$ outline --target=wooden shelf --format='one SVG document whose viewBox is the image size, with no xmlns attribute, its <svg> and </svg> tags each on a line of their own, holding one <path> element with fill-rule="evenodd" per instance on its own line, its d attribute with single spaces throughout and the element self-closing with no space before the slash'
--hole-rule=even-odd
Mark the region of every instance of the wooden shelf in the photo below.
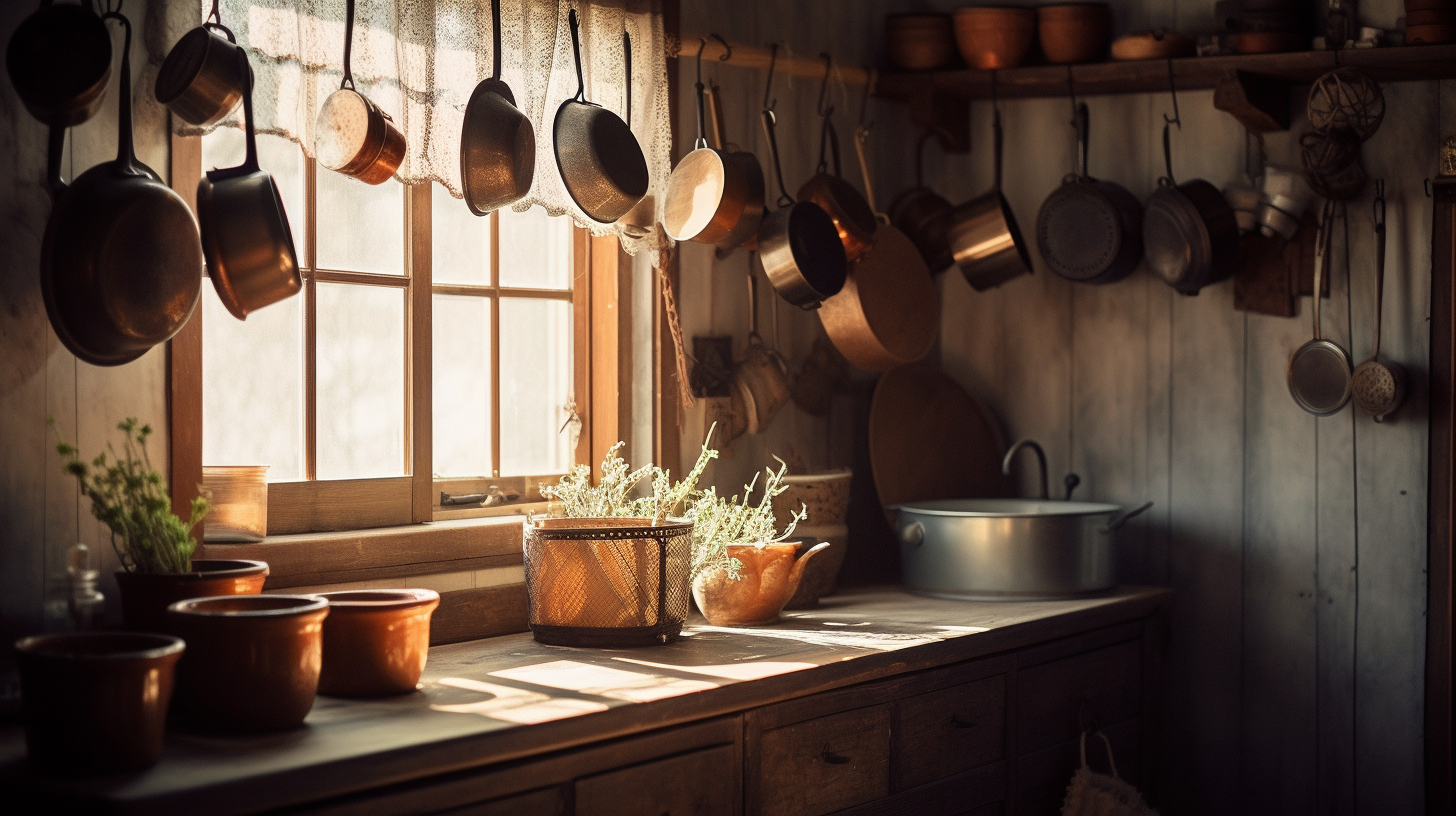
<svg viewBox="0 0 1456 816">
<path fill-rule="evenodd" d="M 1380 82 L 1427 80 L 1456 78 L 1456 44 L 1360 49 L 1186 58 L 1170 60 L 1178 90 L 1212 89 L 1229 71 L 1239 70 L 1295 84 L 1308 83 L 1337 66 L 1358 67 Z M 1169 60 L 1099 63 L 1071 66 L 1077 94 L 1094 95 L 1167 91 Z M 887 73 L 878 78 L 877 96 L 906 99 L 929 83 L 937 94 L 967 99 L 983 99 L 991 97 L 991 70 L 958 70 L 952 71 Z M 1067 65 L 1039 65 L 996 71 L 997 95 L 1002 98 L 1056 97 L 1067 94 Z"/>
</svg>

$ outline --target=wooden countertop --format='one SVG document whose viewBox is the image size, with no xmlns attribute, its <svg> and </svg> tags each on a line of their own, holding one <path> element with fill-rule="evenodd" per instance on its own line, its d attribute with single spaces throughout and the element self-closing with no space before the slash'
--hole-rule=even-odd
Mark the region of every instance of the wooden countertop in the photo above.
<svg viewBox="0 0 1456 816">
<path fill-rule="evenodd" d="M 0 802 L 22 792 L 48 802 L 85 804 L 90 811 L 159 813 L 243 813 L 317 800 L 452 771 L 473 768 L 753 708 L 784 699 L 1019 648 L 1075 632 L 1141 618 L 1171 600 L 1167 589 L 1124 587 L 1102 596 L 1076 600 L 997 603 L 952 601 L 911 596 L 897 589 L 862 590 L 830 596 L 818 609 L 790 612 L 774 625 L 732 629 L 711 627 L 695 614 L 679 642 L 663 647 L 617 650 L 546 647 L 525 633 L 432 648 L 420 691 L 403 697 L 359 701 L 319 696 L 303 728 L 275 734 L 226 737 L 170 730 L 163 760 L 148 772 L 75 781 L 35 777 L 27 771 L 23 732 L 17 725 L 0 729 Z"/>
</svg>

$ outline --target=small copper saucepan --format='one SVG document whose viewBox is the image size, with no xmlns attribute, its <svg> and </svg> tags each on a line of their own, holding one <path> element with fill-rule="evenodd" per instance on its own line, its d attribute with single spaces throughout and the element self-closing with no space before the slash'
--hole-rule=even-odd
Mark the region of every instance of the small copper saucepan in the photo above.
<svg viewBox="0 0 1456 816">
<path fill-rule="evenodd" d="M 112 44 L 106 26 L 92 9 L 89 0 L 78 5 L 53 4 L 51 0 L 42 0 L 39 9 L 20 23 L 8 43 L 6 55 L 7 68 L 12 84 L 25 107 L 37 119 L 52 126 L 69 127 L 86 122 L 100 109 L 111 74 Z"/>
<path fill-rule="evenodd" d="M 251 312 L 294 295 L 302 290 L 302 281 L 288 220 L 274 178 L 259 168 L 252 107 L 252 81 L 247 56 L 240 48 L 236 53 L 239 75 L 244 77 L 244 102 L 246 137 L 246 157 L 243 165 L 233 168 L 209 171 L 197 186 L 197 201 L 204 254 L 212 282 L 223 305 L 241 321 Z"/>
<path fill-rule="evenodd" d="M 159 70 L 154 87 L 156 99 L 178 117 L 193 125 L 207 126 L 215 123 L 234 110 L 242 97 L 245 76 L 239 74 L 239 65 L 246 66 L 246 60 L 240 62 L 237 55 L 243 52 L 232 32 L 221 23 L 218 0 L 214 0 L 211 12 L 203 24 L 189 31 L 171 49 Z"/>
<path fill-rule="evenodd" d="M 797 196 L 798 200 L 813 203 L 822 208 L 831 218 L 845 250 L 847 263 L 856 263 L 869 252 L 878 224 L 874 211 L 857 190 L 842 178 L 839 143 L 832 121 L 834 107 L 827 104 L 828 86 L 832 66 L 826 54 L 825 75 L 821 88 L 818 112 L 822 119 L 818 162 L 815 174 L 800 187 Z M 832 174 L 828 160 L 832 156 Z"/>
<path fill-rule="evenodd" d="M 344 76 L 339 90 L 332 93 L 325 101 L 316 122 L 315 150 L 318 162 L 324 167 L 372 185 L 383 183 L 395 173 L 403 160 L 406 144 L 403 136 L 393 124 L 393 119 L 373 102 L 355 90 L 350 62 L 355 0 L 348 0 L 344 57 Z"/>
<path fill-rule="evenodd" d="M 1032 264 L 1023 238 L 1011 208 L 1001 191 L 1003 141 L 999 110 L 993 114 L 995 181 L 993 189 L 955 208 L 949 216 L 948 239 L 953 256 L 967 281 L 976 291 L 985 291 L 1018 276 L 1032 273 Z"/>
</svg>

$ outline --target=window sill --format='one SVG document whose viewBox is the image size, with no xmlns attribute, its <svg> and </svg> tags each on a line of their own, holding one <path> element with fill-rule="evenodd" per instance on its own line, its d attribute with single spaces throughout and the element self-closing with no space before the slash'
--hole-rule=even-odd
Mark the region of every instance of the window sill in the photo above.
<svg viewBox="0 0 1456 816">
<path fill-rule="evenodd" d="M 467 571 L 522 564 L 522 527 L 524 515 L 514 515 L 440 521 L 404 526 L 334 532 L 271 536 L 259 543 L 207 544 L 199 548 L 198 557 L 260 560 L 269 563 L 268 589 L 314 586 Z"/>
</svg>

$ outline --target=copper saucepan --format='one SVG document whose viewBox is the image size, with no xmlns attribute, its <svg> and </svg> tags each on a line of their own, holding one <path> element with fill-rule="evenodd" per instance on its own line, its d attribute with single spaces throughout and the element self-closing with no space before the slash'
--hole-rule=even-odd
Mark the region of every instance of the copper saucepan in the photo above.
<svg viewBox="0 0 1456 816">
<path fill-rule="evenodd" d="M 111 74 L 112 44 L 106 26 L 93 10 L 88 0 L 79 5 L 53 4 L 52 0 L 42 0 L 39 9 L 20 23 L 8 43 L 6 55 L 7 69 L 14 88 L 27 110 L 39 121 L 53 126 L 70 127 L 87 121 L 100 109 Z"/>
<path fill-rule="evenodd" d="M 239 61 L 237 56 L 245 50 L 237 45 L 235 35 L 221 23 L 218 0 L 214 0 L 211 12 L 203 24 L 189 31 L 173 47 L 160 67 L 154 86 L 155 98 L 175 115 L 192 125 L 207 126 L 220 120 L 234 109 L 242 98 L 244 82 L 247 78 L 239 73 L 240 66 L 247 67 L 247 60 Z"/>
<path fill-rule="evenodd" d="M 615 223 L 630 211 L 647 193 L 650 181 L 649 173 L 641 147 L 627 123 L 611 111 L 586 99 L 584 76 L 581 63 L 579 24 L 576 9 L 568 12 L 578 84 L 577 93 L 559 106 L 553 125 L 554 147 L 559 171 L 567 192 L 587 216 L 600 223 Z"/>
<path fill-rule="evenodd" d="M 406 147 L 404 137 L 394 125 L 392 118 L 373 102 L 355 90 L 351 69 L 351 49 L 354 20 L 355 0 L 347 0 L 346 32 L 344 54 L 344 73 L 340 89 L 330 94 L 320 111 L 316 123 L 315 149 L 318 162 L 326 168 L 355 178 L 367 184 L 376 185 L 388 180 L 398 169 L 403 159 Z"/>
<path fill-rule="evenodd" d="M 786 364 L 776 350 L 769 349 L 757 331 L 758 290 L 754 262 L 750 257 L 748 279 L 750 329 L 743 359 L 738 364 L 734 380 L 734 390 L 744 407 L 747 433 L 760 433 L 765 431 L 778 411 L 786 404 L 791 395 Z"/>
<path fill-rule="evenodd" d="M 492 75 L 477 85 L 467 105 L 463 120 L 460 153 L 460 166 L 464 200 L 472 213 L 481 216 L 519 201 L 528 193 L 534 177 L 536 146 L 534 129 L 529 119 L 519 109 L 511 89 L 501 78 L 501 35 L 500 0 L 492 0 L 493 32 Z"/>
<path fill-rule="evenodd" d="M 723 152 L 725 175 L 741 177 L 747 185 L 748 192 L 743 198 L 740 209 L 736 214 L 729 212 L 732 225 L 725 237 L 715 243 L 720 255 L 745 245 L 756 249 L 756 235 L 765 213 L 765 188 L 763 167 L 752 151 L 740 150 L 726 140 L 723 108 L 717 85 L 709 85 L 706 96 L 709 146 Z"/>
<path fill-rule="evenodd" d="M 197 198 L 203 248 L 212 281 L 222 304 L 238 319 L 244 319 L 251 312 L 294 295 L 302 290 L 302 280 L 286 213 L 273 177 L 259 168 L 253 116 L 251 74 L 246 53 L 238 49 L 239 75 L 244 77 L 244 101 L 247 155 L 243 164 L 234 168 L 210 171 L 198 183 Z"/>
<path fill-rule="evenodd" d="M 851 267 L 844 289 L 824 302 L 818 313 L 830 339 L 850 363 L 864 371 L 881 372 L 921 359 L 930 351 L 938 334 L 940 313 L 935 284 L 917 248 L 901 231 L 887 223 L 882 223 L 867 254 Z M 862 125 L 857 129 L 855 142 L 870 206 L 874 204 L 873 186 L 864 144 L 869 131 Z"/>
<path fill-rule="evenodd" d="M 967 281 L 976 291 L 985 291 L 1013 278 L 1032 272 L 1032 264 L 1013 212 L 1001 191 L 1003 140 L 999 109 L 993 113 L 995 184 L 990 191 L 955 208 L 949 216 L 948 239 L 955 260 Z"/>
<path fill-rule="evenodd" d="M 817 309 L 825 299 L 839 292 L 843 287 L 847 276 L 848 264 L 843 244 L 833 221 L 824 209 L 815 204 L 790 198 L 784 183 L 775 133 L 774 102 L 770 100 L 776 47 L 772 50 L 762 118 L 762 122 L 769 144 L 775 176 L 780 190 L 779 209 L 764 217 L 757 235 L 757 246 L 766 274 L 778 294 L 791 303 L 806 310 Z"/>
<path fill-rule="evenodd" d="M 842 178 L 839 143 L 832 121 L 834 106 L 827 104 L 829 83 L 832 65 L 826 54 L 826 69 L 819 100 L 818 111 L 822 119 L 818 162 L 815 173 L 798 191 L 798 200 L 811 202 L 821 207 L 831 217 L 845 250 L 847 261 L 852 264 L 865 256 L 871 246 L 878 224 L 873 208 L 858 191 Z M 826 146 L 833 160 L 832 175 L 826 157 Z"/>
<path fill-rule="evenodd" d="M 132 130 L 129 46 L 132 26 L 119 12 L 107 12 L 102 19 L 117 20 L 125 29 L 119 83 L 118 158 L 89 168 L 59 195 L 48 221 L 41 248 L 41 289 L 50 322 L 64 345 L 79 358 L 94 365 L 118 365 L 132 361 L 175 334 L 189 318 L 199 297 L 203 259 L 197 223 L 185 201 L 135 156 Z"/>
<path fill-rule="evenodd" d="M 724 151 L 720 135 L 711 146 L 706 137 L 705 87 L 701 75 L 701 46 L 698 55 L 696 94 L 697 133 L 694 150 L 682 159 L 669 177 L 663 221 L 664 230 L 673 240 L 718 244 L 737 231 L 752 232 L 741 227 L 745 221 L 752 221 L 751 227 L 755 229 L 762 215 L 763 181 L 757 159 L 746 153 L 747 160 Z M 757 217 L 749 212 L 753 208 L 751 202 L 756 203 Z"/>
</svg>

